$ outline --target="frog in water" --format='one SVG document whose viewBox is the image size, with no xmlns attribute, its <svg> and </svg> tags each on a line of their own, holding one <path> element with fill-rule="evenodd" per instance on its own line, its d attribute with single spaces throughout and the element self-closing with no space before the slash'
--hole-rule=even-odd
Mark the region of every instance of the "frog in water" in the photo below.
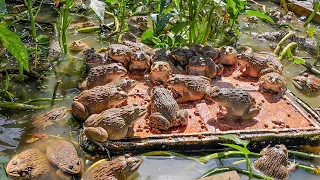
<svg viewBox="0 0 320 180">
<path fill-rule="evenodd" d="M 227 112 L 226 114 L 222 116 L 218 116 L 219 119 L 229 120 L 233 117 L 241 119 L 246 120 L 252 119 L 258 115 L 260 110 L 257 108 L 255 108 L 256 102 L 254 98 L 246 91 L 240 88 L 220 88 L 216 86 L 212 88 L 210 95 L 210 96 L 212 100 L 218 103 L 220 110 L 221 106 L 222 106 L 226 108 Z"/>
<path fill-rule="evenodd" d="M 73 52 L 80 52 L 85 50 L 88 49 L 88 45 L 81 41 L 82 40 L 78 40 L 73 42 L 69 45 L 69 50 Z"/>
<path fill-rule="evenodd" d="M 136 120 L 147 112 L 147 110 L 145 107 L 134 104 L 133 105 L 129 105 L 118 108 L 112 108 L 104 111 L 99 114 L 94 114 L 89 117 L 85 122 L 83 131 L 89 140 L 101 147 L 103 149 L 105 148 L 100 144 L 109 140 L 119 140 L 124 138 L 127 136 L 133 136 L 133 126 Z"/>
<path fill-rule="evenodd" d="M 294 171 L 296 166 L 294 163 L 288 167 L 288 151 L 286 147 L 287 146 L 280 144 L 282 145 L 277 145 L 273 147 L 270 147 L 270 145 L 262 150 L 260 153 L 260 158 L 253 163 L 254 168 L 266 175 L 276 179 L 288 179 L 289 173 L 289 172 Z"/>
<path fill-rule="evenodd" d="M 80 174 L 82 170 L 83 172 L 84 166 L 84 162 L 79 157 L 77 153 L 77 151 L 73 145 L 73 144 L 65 140 L 49 140 L 51 141 L 47 142 L 46 154 L 49 161 L 51 163 L 55 166 L 59 168 L 58 172 L 56 173 L 58 174 L 60 170 L 65 173 L 74 174 Z"/>
<path fill-rule="evenodd" d="M 156 87 L 152 89 L 151 94 L 151 114 L 149 118 L 149 125 L 154 128 L 158 129 L 165 130 L 169 129 L 170 127 L 182 125 L 185 126 L 188 124 L 188 112 L 185 110 L 180 110 L 180 109 L 177 103 L 168 89 L 157 87 Z"/>
<path fill-rule="evenodd" d="M 68 114 L 68 109 L 65 107 L 57 107 L 59 108 L 55 108 L 43 114 L 38 115 L 33 117 L 32 119 L 32 123 L 35 128 L 40 129 L 44 129 L 48 126 L 50 126 L 57 122 L 59 122 L 67 118 Z"/>
<path fill-rule="evenodd" d="M 33 179 L 43 179 L 47 178 L 49 174 L 50 166 L 49 162 L 46 157 L 43 153 L 36 149 L 28 149 L 14 156 L 9 162 L 6 168 L 6 172 L 9 176 L 18 178 Z"/>
<path fill-rule="evenodd" d="M 142 163 L 142 159 L 135 157 L 131 157 L 130 155 L 126 154 L 127 155 L 117 157 L 117 158 L 111 161 L 107 161 L 104 159 L 97 162 L 90 166 L 85 174 L 84 173 L 83 179 L 98 180 L 125 180 L 129 179 L 130 176 L 136 172 Z"/>
<path fill-rule="evenodd" d="M 320 93 L 320 78 L 314 75 L 306 73 L 303 73 L 302 75 L 294 77 L 292 80 L 293 84 L 297 89 L 303 93 L 304 93 L 310 96 L 318 96 Z"/>
</svg>

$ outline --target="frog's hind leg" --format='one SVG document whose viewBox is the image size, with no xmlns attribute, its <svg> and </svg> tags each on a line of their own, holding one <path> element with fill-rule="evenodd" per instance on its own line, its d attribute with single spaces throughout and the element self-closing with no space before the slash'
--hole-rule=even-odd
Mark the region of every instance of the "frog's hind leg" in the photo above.
<svg viewBox="0 0 320 180">
<path fill-rule="evenodd" d="M 232 118 L 233 116 L 233 109 L 230 107 L 226 107 L 227 113 L 226 114 L 222 116 L 218 116 L 219 119 L 224 120 L 228 120 Z"/>
<path fill-rule="evenodd" d="M 252 119 L 258 115 L 260 110 L 257 108 L 252 108 L 250 105 L 249 108 L 248 106 L 241 117 L 243 120 L 248 120 Z"/>
<path fill-rule="evenodd" d="M 84 105 L 79 102 L 75 101 L 74 102 L 73 100 L 72 105 L 73 114 L 77 117 L 83 120 L 90 116 L 90 112 L 88 110 Z"/>
<path fill-rule="evenodd" d="M 104 150 L 105 149 L 103 145 L 102 144 L 107 141 L 108 137 L 108 133 L 104 128 L 100 127 L 85 127 L 83 130 L 83 132 L 90 141 L 98 146 Z"/>
<path fill-rule="evenodd" d="M 162 115 L 161 113 L 157 112 L 152 114 L 151 114 L 149 118 L 149 125 L 154 128 L 158 129 L 165 130 L 169 129 L 171 127 L 171 123 L 163 116 Z"/>
</svg>

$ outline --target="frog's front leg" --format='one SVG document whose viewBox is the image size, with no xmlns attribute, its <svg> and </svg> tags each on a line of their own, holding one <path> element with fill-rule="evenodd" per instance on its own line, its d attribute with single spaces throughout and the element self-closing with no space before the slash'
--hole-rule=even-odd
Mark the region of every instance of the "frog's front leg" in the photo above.
<svg viewBox="0 0 320 180">
<path fill-rule="evenodd" d="M 128 130 L 126 136 L 127 137 L 131 138 L 134 137 L 134 131 L 133 127 L 128 127 Z"/>
<path fill-rule="evenodd" d="M 165 130 L 169 129 L 171 127 L 171 123 L 163 116 L 162 115 L 161 113 L 157 112 L 152 114 L 151 114 L 149 118 L 149 125 L 154 128 L 158 129 Z"/>
<path fill-rule="evenodd" d="M 227 120 L 231 119 L 233 115 L 233 111 L 232 107 L 225 107 L 227 111 L 227 113 L 226 114 L 222 116 L 218 116 L 219 119 L 223 120 Z"/>
<path fill-rule="evenodd" d="M 246 108 L 248 109 L 246 109 L 241 117 L 243 120 L 248 120 L 252 119 L 258 115 L 260 111 L 258 108 L 253 108 L 250 106 L 248 107 Z"/>
</svg>

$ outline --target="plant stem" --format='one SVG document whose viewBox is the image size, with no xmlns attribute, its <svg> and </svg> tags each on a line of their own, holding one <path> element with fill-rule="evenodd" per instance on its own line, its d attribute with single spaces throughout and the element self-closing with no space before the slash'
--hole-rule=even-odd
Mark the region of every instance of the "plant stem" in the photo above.
<svg viewBox="0 0 320 180">
<path fill-rule="evenodd" d="M 27 0 L 27 3 L 26 0 L 25 1 L 25 2 L 27 5 L 28 12 L 30 19 L 31 29 L 33 38 L 35 42 L 35 50 L 36 48 L 35 55 L 34 68 L 36 69 L 37 64 L 38 52 L 38 47 L 37 43 L 38 43 L 36 31 L 35 19 L 32 11 L 32 7 L 31 0 Z"/>
<path fill-rule="evenodd" d="M 199 161 L 202 162 L 206 163 L 208 160 L 220 158 L 225 158 L 239 156 L 244 156 L 244 153 L 237 151 L 228 151 L 226 152 L 221 152 L 215 153 L 202 157 L 198 158 Z M 250 157 L 254 157 L 256 158 L 260 157 L 259 153 L 255 153 L 251 152 L 248 156 Z"/>
<path fill-rule="evenodd" d="M 178 153 L 167 151 L 153 151 L 151 152 L 144 153 L 137 155 L 140 156 L 174 156 L 186 158 L 190 160 L 192 160 L 203 163 L 206 163 L 201 161 L 197 158 L 195 158 L 183 155 Z"/>
<path fill-rule="evenodd" d="M 276 56 L 279 52 L 282 44 L 293 35 L 294 32 L 293 31 L 289 31 L 281 40 L 277 45 L 274 51 L 273 52 Z"/>
<path fill-rule="evenodd" d="M 60 80 L 58 80 L 55 86 L 52 98 L 51 105 L 51 107 L 54 103 L 55 98 L 56 100 L 56 95 L 59 85 L 63 82 Z"/>
<path fill-rule="evenodd" d="M 297 43 L 296 42 L 292 42 L 290 43 L 283 49 L 278 58 L 280 61 L 284 59 L 284 58 L 288 52 L 288 51 L 293 49 L 293 48 L 297 46 Z"/>
<path fill-rule="evenodd" d="M 23 104 L 10 102 L 0 102 L 0 108 L 12 109 L 17 110 L 34 110 L 46 108 L 49 106 L 35 106 L 27 104 Z"/>
<path fill-rule="evenodd" d="M 313 11 L 312 12 L 306 21 L 303 26 L 306 27 L 316 14 L 320 9 L 320 2 L 315 1 Z"/>
<path fill-rule="evenodd" d="M 40 102 L 47 101 L 51 101 L 54 99 L 50 98 L 39 98 L 35 99 L 31 99 L 27 101 L 23 102 L 23 104 L 26 104 L 34 102 Z M 59 101 L 64 100 L 69 98 L 57 98 L 53 100 L 55 101 Z"/>
</svg>

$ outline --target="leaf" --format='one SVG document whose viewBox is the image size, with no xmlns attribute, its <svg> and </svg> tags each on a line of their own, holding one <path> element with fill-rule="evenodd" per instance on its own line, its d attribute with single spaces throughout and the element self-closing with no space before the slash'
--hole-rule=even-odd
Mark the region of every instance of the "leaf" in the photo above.
<svg viewBox="0 0 320 180">
<path fill-rule="evenodd" d="M 247 10 L 246 12 L 248 16 L 255 16 L 266 20 L 272 23 L 275 23 L 271 17 L 267 15 L 260 11 L 252 10 Z"/>
<path fill-rule="evenodd" d="M 0 14 L 7 14 L 8 13 L 6 5 L 5 0 L 0 0 Z"/>
<path fill-rule="evenodd" d="M 189 25 L 190 25 L 190 21 L 185 21 L 187 22 L 182 22 L 175 24 L 176 25 L 172 28 L 171 29 L 172 32 L 174 33 L 178 33 L 179 32 L 184 28 Z"/>
<path fill-rule="evenodd" d="M 110 3 L 114 3 L 119 1 L 117 0 L 105 0 L 105 2 Z"/>
<path fill-rule="evenodd" d="M 91 0 L 90 5 L 89 3 L 90 8 L 94 11 L 97 16 L 98 16 L 102 23 L 104 22 L 105 5 L 105 3 L 98 0 Z"/>
<path fill-rule="evenodd" d="M 159 35 L 167 24 L 169 23 L 170 17 L 171 19 L 174 15 L 172 13 L 168 13 L 166 14 L 165 14 L 159 18 L 156 24 L 156 34 L 158 34 Z"/>
<path fill-rule="evenodd" d="M 238 145 L 232 144 L 220 144 L 228 147 L 230 147 L 239 151 L 245 154 L 250 154 L 250 151 L 246 148 L 242 147 Z"/>
<path fill-rule="evenodd" d="M 306 65 L 306 64 L 305 60 L 299 57 L 294 57 L 294 59 L 293 59 L 295 64 L 299 64 Z"/>
<path fill-rule="evenodd" d="M 161 0 L 160 5 L 160 15 L 167 6 L 168 8 L 168 6 L 171 2 L 171 0 Z"/>
<path fill-rule="evenodd" d="M 307 37 L 309 38 L 313 37 L 316 32 L 314 27 L 310 26 L 307 31 Z"/>
<path fill-rule="evenodd" d="M 26 48 L 18 35 L 12 32 L 6 28 L 2 26 L 0 26 L 0 40 L 1 40 L 3 45 L 9 52 L 12 55 L 17 59 L 19 65 L 19 69 L 20 75 L 23 79 L 23 68 L 29 71 L 29 67 L 28 58 L 29 55 Z"/>
<path fill-rule="evenodd" d="M 153 37 L 153 31 L 150 29 L 148 29 L 142 34 L 141 39 L 143 41 L 145 41 Z"/>
<path fill-rule="evenodd" d="M 6 72 L 6 76 L 5 89 L 3 90 L 7 91 L 9 87 L 9 76 L 7 70 Z"/>
<path fill-rule="evenodd" d="M 228 134 L 226 135 L 218 136 L 218 138 L 226 139 L 229 140 L 233 141 L 237 144 L 241 145 L 246 146 L 248 145 L 249 141 L 240 139 L 238 135 L 232 134 Z"/>
<path fill-rule="evenodd" d="M 292 48 L 288 48 L 287 54 L 288 58 L 288 60 L 293 60 L 293 55 L 291 49 Z"/>
</svg>

